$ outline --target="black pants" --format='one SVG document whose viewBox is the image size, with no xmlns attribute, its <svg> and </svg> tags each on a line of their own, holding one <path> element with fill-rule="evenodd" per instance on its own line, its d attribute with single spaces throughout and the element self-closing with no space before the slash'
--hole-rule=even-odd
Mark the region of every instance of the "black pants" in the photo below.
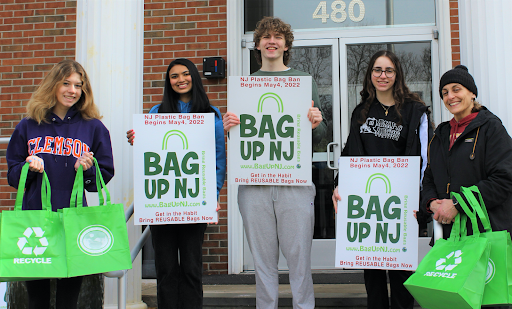
<svg viewBox="0 0 512 309">
<path fill-rule="evenodd" d="M 82 282 L 83 277 L 74 277 L 72 278 L 57 279 L 56 298 L 56 309 L 77 309 L 77 302 Z M 26 281 L 29 301 L 29 309 L 48 309 L 50 306 L 50 279 Z"/>
<path fill-rule="evenodd" d="M 367 293 L 367 309 L 389 309 L 389 303 L 386 270 L 366 269 L 364 271 L 365 286 Z M 391 309 L 412 309 L 414 305 L 414 299 L 403 284 L 411 275 L 412 271 L 394 270 L 388 270 L 391 293 Z"/>
<path fill-rule="evenodd" d="M 157 294 L 158 308 L 175 309 L 185 308 L 189 309 L 202 308 L 203 299 L 202 278 L 203 267 L 202 262 L 202 245 L 207 224 L 203 223 L 199 224 L 187 224 L 151 225 L 152 241 L 155 253 L 155 262 L 157 278 Z"/>
</svg>

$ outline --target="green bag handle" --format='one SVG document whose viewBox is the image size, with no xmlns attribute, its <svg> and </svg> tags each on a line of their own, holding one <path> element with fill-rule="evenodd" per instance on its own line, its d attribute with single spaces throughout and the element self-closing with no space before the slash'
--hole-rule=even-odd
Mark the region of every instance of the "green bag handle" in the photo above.
<svg viewBox="0 0 512 309">
<path fill-rule="evenodd" d="M 453 192 L 451 192 L 450 195 L 452 198 L 455 197 L 459 203 L 459 204 L 464 211 L 466 216 L 471 220 L 472 227 L 473 231 L 473 235 L 477 236 L 477 238 L 480 234 L 480 231 L 479 231 L 475 213 L 471 211 L 470 210 L 466 203 L 459 193 Z M 460 234 L 463 236 L 467 236 L 467 232 L 466 225 L 465 222 L 461 228 L 462 233 Z"/>
<path fill-rule="evenodd" d="M 70 208 L 75 207 L 83 207 L 83 175 L 83 166 L 80 164 L 76 172 L 75 179 L 73 185 L 73 187 L 70 200 Z M 78 199 L 77 197 L 78 194 Z"/>
<path fill-rule="evenodd" d="M 29 167 L 29 163 L 27 162 L 23 165 L 20 176 L 14 210 L 21 211 L 22 209 L 22 204 L 25 190 L 26 180 L 28 175 Z M 45 171 L 43 171 L 43 175 L 41 191 L 42 210 L 52 211 L 51 200 L 51 188 L 49 180 L 47 175 Z"/>
<path fill-rule="evenodd" d="M 79 208 L 83 207 L 83 195 L 84 189 L 83 170 L 83 166 L 80 164 L 76 174 L 70 201 L 70 207 L 77 207 Z M 93 156 L 93 164 L 96 169 L 96 181 L 97 191 L 99 195 L 100 206 L 109 205 L 111 204 L 110 194 L 107 188 L 101 173 L 97 160 Z M 103 196 L 102 190 L 105 190 L 106 201 Z"/>
<path fill-rule="evenodd" d="M 467 236 L 467 233 L 466 224 L 468 216 L 464 214 L 460 213 L 459 213 L 455 216 L 451 231 L 448 241 L 450 241 L 454 242 L 458 241 L 462 238 Z"/>
<path fill-rule="evenodd" d="M 491 232 L 492 230 L 489 217 L 484 203 L 483 198 L 477 186 L 476 185 L 469 187 L 461 187 L 462 192 L 474 210 L 478 215 L 486 232 Z M 478 202 L 473 193 L 473 192 L 477 194 L 479 198 Z"/>
<path fill-rule="evenodd" d="M 455 216 L 450 235 L 448 239 L 448 241 L 452 241 L 454 242 L 459 241 L 461 235 L 460 234 L 461 219 L 461 215 L 460 213 Z"/>
<path fill-rule="evenodd" d="M 461 214 L 460 231 L 461 237 L 464 237 L 468 236 L 467 233 L 467 219 L 468 217 L 465 212 Z"/>
<path fill-rule="evenodd" d="M 43 172 L 43 176 L 41 198 L 43 207 L 50 211 L 52 210 L 51 199 L 51 188 L 49 180 L 46 172 Z"/>
<path fill-rule="evenodd" d="M 96 178 L 97 190 L 99 195 L 100 205 L 105 205 L 104 203 L 103 194 L 101 189 L 102 187 L 105 191 L 106 205 L 110 205 L 111 203 L 110 198 L 110 194 L 107 188 L 101 173 L 99 166 L 96 159 L 93 157 L 94 164 L 96 167 Z M 100 187 L 99 183 L 100 184 L 102 185 Z"/>
</svg>

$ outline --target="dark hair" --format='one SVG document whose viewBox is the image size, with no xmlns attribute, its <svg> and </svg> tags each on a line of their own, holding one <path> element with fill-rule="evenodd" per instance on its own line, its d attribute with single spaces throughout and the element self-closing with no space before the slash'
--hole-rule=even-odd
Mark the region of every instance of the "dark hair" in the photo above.
<svg viewBox="0 0 512 309">
<path fill-rule="evenodd" d="M 262 36 L 270 32 L 271 32 L 283 35 L 285 39 L 285 47 L 288 47 L 288 50 L 283 53 L 283 61 L 284 65 L 288 65 L 291 57 L 290 51 L 292 47 L 294 36 L 290 25 L 286 23 L 279 18 L 269 17 L 265 17 L 257 23 L 256 28 L 253 35 L 253 41 L 255 45 L 254 53 L 258 64 L 261 65 L 262 63 L 261 51 L 256 48 L 259 44 Z"/>
<path fill-rule="evenodd" d="M 371 105 L 376 99 L 376 91 L 372 81 L 372 72 L 374 64 L 379 57 L 384 56 L 391 60 L 395 68 L 396 75 L 393 87 L 393 95 L 395 103 L 395 108 L 399 118 L 400 123 L 402 118 L 400 111 L 403 104 L 407 101 L 416 101 L 425 104 L 418 95 L 410 91 L 405 83 L 405 79 L 402 67 L 397 56 L 392 51 L 382 50 L 375 53 L 370 60 L 363 83 L 363 89 L 360 93 L 361 97 L 361 103 L 364 104 L 361 114 L 360 124 L 366 122 L 367 115 Z"/>
<path fill-rule="evenodd" d="M 190 112 L 193 113 L 203 113 L 216 112 L 210 104 L 209 100 L 203 86 L 202 81 L 196 66 L 188 59 L 181 58 L 172 61 L 168 66 L 165 81 L 163 98 L 158 111 L 160 113 L 179 113 L 178 105 L 178 101 L 180 97 L 180 94 L 174 91 L 171 87 L 169 73 L 170 69 L 176 65 L 181 65 L 186 66 L 189 71 L 192 81 L 192 98 L 190 104 L 192 104 Z"/>
</svg>

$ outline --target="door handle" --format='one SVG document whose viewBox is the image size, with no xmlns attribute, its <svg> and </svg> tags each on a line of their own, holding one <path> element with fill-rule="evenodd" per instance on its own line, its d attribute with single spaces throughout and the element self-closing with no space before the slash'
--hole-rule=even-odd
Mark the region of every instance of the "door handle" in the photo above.
<svg viewBox="0 0 512 309">
<path fill-rule="evenodd" d="M 334 166 L 331 166 L 330 163 L 331 146 L 337 146 L 340 144 L 336 142 L 332 142 L 327 145 L 327 161 L 326 159 L 327 166 L 328 168 L 333 170 L 337 170 L 338 168 Z M 333 158 L 333 162 L 335 166 L 336 164 L 336 158 Z"/>
</svg>

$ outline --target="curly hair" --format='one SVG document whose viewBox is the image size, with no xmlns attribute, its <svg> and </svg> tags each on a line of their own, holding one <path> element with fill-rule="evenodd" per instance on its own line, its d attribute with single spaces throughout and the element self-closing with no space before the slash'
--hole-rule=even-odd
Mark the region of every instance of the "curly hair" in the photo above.
<svg viewBox="0 0 512 309">
<path fill-rule="evenodd" d="M 81 114 L 84 119 L 100 119 L 102 118 L 97 107 L 94 103 L 92 88 L 87 75 L 83 67 L 77 62 L 73 60 L 63 60 L 54 66 L 46 76 L 45 76 L 27 104 L 27 117 L 33 119 L 40 125 L 42 121 L 49 123 L 48 116 L 58 101 L 56 95 L 57 91 L 63 84 L 64 80 L 74 73 L 79 74 L 82 82 L 82 92 L 80 98 L 74 105 Z"/>
<path fill-rule="evenodd" d="M 363 83 L 363 89 L 360 93 L 361 97 L 361 104 L 364 104 L 361 113 L 359 121 L 362 125 L 367 119 L 367 115 L 371 106 L 376 99 L 376 89 L 372 82 L 372 72 L 374 64 L 379 57 L 385 56 L 392 62 L 395 68 L 396 74 L 395 82 L 393 86 L 393 95 L 395 103 L 395 108 L 399 118 L 399 122 L 401 122 L 402 118 L 400 111 L 403 104 L 407 101 L 416 101 L 425 104 L 416 93 L 411 92 L 405 83 L 405 79 L 402 67 L 398 58 L 393 52 L 386 50 L 382 50 L 375 53 L 370 60 Z"/>
<path fill-rule="evenodd" d="M 255 46 L 258 46 L 262 37 L 263 36 L 271 32 L 281 34 L 285 37 L 285 45 L 289 49 L 283 53 L 283 59 L 284 65 L 288 65 L 291 57 L 290 51 L 292 47 L 294 36 L 290 25 L 286 23 L 279 18 L 271 17 L 265 17 L 257 23 L 256 28 L 253 35 L 253 39 Z M 255 48 L 254 50 L 256 59 L 259 65 L 263 64 L 262 63 L 261 51 Z"/>
</svg>

